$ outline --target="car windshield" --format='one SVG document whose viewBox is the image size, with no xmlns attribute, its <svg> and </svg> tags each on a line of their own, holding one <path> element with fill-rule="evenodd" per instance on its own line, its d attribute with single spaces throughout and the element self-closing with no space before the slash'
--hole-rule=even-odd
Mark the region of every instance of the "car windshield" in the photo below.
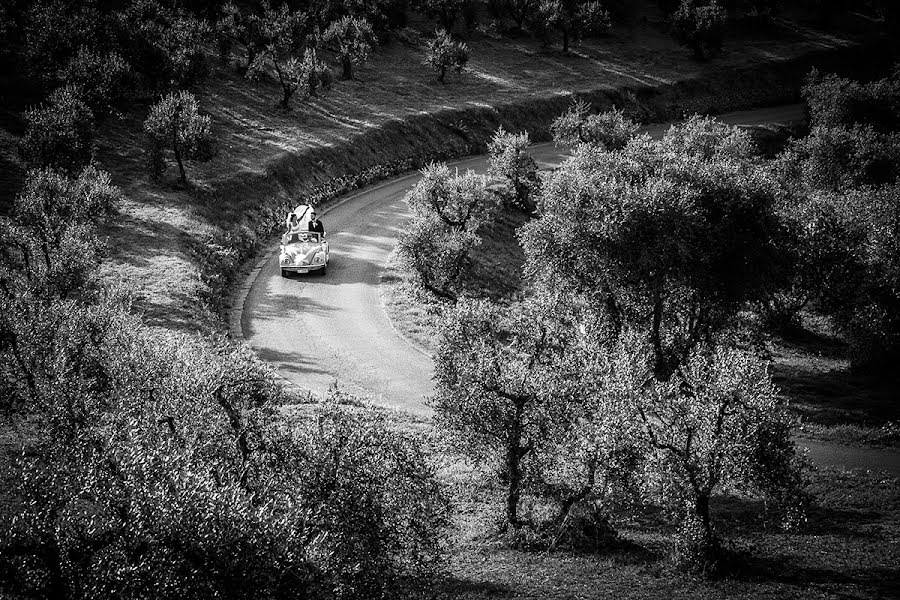
<svg viewBox="0 0 900 600">
<path fill-rule="evenodd" d="M 319 234 L 314 232 L 310 232 L 308 233 L 304 232 L 302 233 L 295 233 L 291 234 L 288 243 L 315 243 L 313 244 L 319 243 Z"/>
</svg>

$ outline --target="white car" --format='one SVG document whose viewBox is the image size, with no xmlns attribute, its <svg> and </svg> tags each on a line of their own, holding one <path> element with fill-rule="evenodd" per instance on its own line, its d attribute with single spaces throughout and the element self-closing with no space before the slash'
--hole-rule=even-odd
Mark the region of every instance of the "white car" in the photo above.
<svg viewBox="0 0 900 600">
<path fill-rule="evenodd" d="M 289 273 L 307 273 L 315 271 L 322 275 L 326 274 L 329 258 L 328 242 L 324 240 L 325 235 L 317 232 L 292 232 L 284 235 L 280 249 L 280 265 L 282 277 L 287 277 Z"/>
</svg>

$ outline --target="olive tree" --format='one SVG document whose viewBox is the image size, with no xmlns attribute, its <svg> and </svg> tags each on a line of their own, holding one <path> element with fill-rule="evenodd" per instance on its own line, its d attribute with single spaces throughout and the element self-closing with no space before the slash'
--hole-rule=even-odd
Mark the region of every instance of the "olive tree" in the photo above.
<svg viewBox="0 0 900 600">
<path fill-rule="evenodd" d="M 469 59 L 469 47 L 464 43 L 453 40 L 449 33 L 445 30 L 438 30 L 435 34 L 435 38 L 428 41 L 424 63 L 438 72 L 438 81 L 443 83 L 448 69 L 454 69 L 460 74 L 465 67 Z"/>
<path fill-rule="evenodd" d="M 398 252 L 401 258 L 417 275 L 424 288 L 441 297 L 455 299 L 459 290 L 464 286 L 471 251 L 480 243 L 479 228 L 493 220 L 498 204 L 496 195 L 488 188 L 487 179 L 471 172 L 455 176 L 445 164 L 433 164 L 422 170 L 423 176 L 406 198 L 415 215 L 398 239 Z"/>
<path fill-rule="evenodd" d="M 149 115 L 143 125 L 149 139 L 152 172 L 156 177 L 162 174 L 166 167 L 165 150 L 171 150 L 179 170 L 180 178 L 183 183 L 187 182 L 184 160 L 189 159 L 207 160 L 211 155 L 212 139 L 209 116 L 200 114 L 198 101 L 190 92 L 182 91 L 168 94 L 152 107 Z"/>
<path fill-rule="evenodd" d="M 531 204 L 532 196 L 539 186 L 537 163 L 527 151 L 531 143 L 527 132 L 516 134 L 506 132 L 501 127 L 495 133 L 488 145 L 489 157 L 489 175 L 502 180 L 510 188 L 511 194 L 508 194 L 512 205 L 521 209 L 527 209 Z"/>
<path fill-rule="evenodd" d="M 306 15 L 298 11 L 291 11 L 287 5 L 282 5 L 277 9 L 272 9 L 268 4 L 264 4 L 260 24 L 261 38 L 266 41 L 248 68 L 247 77 L 251 79 L 257 79 L 268 73 L 270 67 L 275 73 L 282 90 L 281 107 L 289 108 L 290 101 L 296 92 L 300 91 L 304 97 L 315 96 L 319 90 L 329 88 L 332 80 L 332 73 L 325 63 L 319 59 L 314 48 L 305 46 L 304 32 Z"/>
<path fill-rule="evenodd" d="M 432 20 L 436 21 L 439 27 L 448 32 L 452 32 L 458 16 L 464 9 L 467 4 L 471 3 L 471 0 L 416 0 L 415 5 L 419 10 Z"/>
<path fill-rule="evenodd" d="M 769 177 L 751 161 L 718 154 L 706 159 L 699 153 L 677 154 L 667 149 L 680 134 L 677 126 L 660 142 L 638 137 L 621 152 L 609 153 L 585 144 L 551 176 L 545 180 L 538 202 L 539 218 L 523 226 L 519 233 L 526 255 L 526 275 L 538 285 L 563 283 L 589 297 L 597 312 L 604 314 L 618 331 L 631 325 L 649 333 L 655 357 L 657 374 L 665 378 L 700 343 L 709 342 L 736 323 L 740 310 L 763 295 L 779 274 L 772 266 L 778 256 L 782 225 L 776 210 L 775 187 Z"/>
<path fill-rule="evenodd" d="M 670 18 L 672 34 L 678 43 L 691 49 L 696 59 L 702 60 L 720 51 L 723 43 L 725 25 L 727 21 L 727 12 L 714 0 L 702 4 L 695 0 L 683 0 Z"/>
<path fill-rule="evenodd" d="M 640 126 L 632 120 L 622 111 L 614 108 L 610 111 L 597 114 L 589 114 L 590 108 L 586 102 L 579 100 L 575 100 L 567 111 L 555 119 L 551 125 L 551 133 L 556 145 L 573 147 L 579 144 L 590 144 L 608 150 L 621 150 L 636 134 Z"/>
<path fill-rule="evenodd" d="M 631 390 L 629 403 L 639 417 L 650 452 L 646 466 L 646 488 L 648 493 L 661 495 L 661 499 L 679 521 L 679 536 L 676 547 L 679 558 L 704 571 L 714 569 L 721 556 L 710 510 L 710 500 L 717 491 L 739 490 L 752 492 L 764 498 L 786 528 L 802 522 L 806 500 L 803 476 L 803 461 L 791 439 L 792 422 L 776 392 L 765 365 L 753 356 L 731 349 L 716 348 L 694 352 L 674 377 L 665 382 L 656 381 L 648 388 Z"/>
<path fill-rule="evenodd" d="M 115 13 L 118 28 L 119 44 L 125 58 L 134 69 L 143 76 L 146 84 L 152 92 L 162 93 L 189 86 L 205 76 L 207 69 L 203 47 L 212 34 L 212 30 L 208 22 L 197 18 L 182 10 L 177 10 L 164 5 L 155 0 L 132 0 L 124 10 Z"/>
<path fill-rule="evenodd" d="M 83 45 L 59 73 L 59 80 L 77 89 L 81 98 L 90 109 L 98 121 L 102 121 L 113 110 L 124 105 L 130 94 L 132 81 L 131 67 L 119 53 L 112 51 L 105 53 L 96 52 Z"/>
<path fill-rule="evenodd" d="M 55 90 L 49 97 L 46 103 L 38 107 L 30 109 L 25 113 L 26 131 L 19 144 L 19 152 L 28 167 L 37 169 L 48 168 L 58 169 L 68 173 L 76 173 L 92 161 L 95 122 L 93 112 L 83 100 L 77 88 L 69 86 Z"/>
<path fill-rule="evenodd" d="M 375 40 L 371 25 L 367 20 L 349 16 L 345 16 L 331 23 L 321 36 L 324 43 L 330 44 L 337 57 L 342 69 L 342 77 L 346 80 L 353 79 L 353 66 L 364 63 L 367 59 Z"/>
<path fill-rule="evenodd" d="M 546 306 L 526 303 L 505 307 L 482 300 L 463 299 L 446 314 L 440 330 L 440 340 L 435 362 L 436 393 L 432 401 L 437 426 L 447 431 L 466 454 L 493 464 L 505 484 L 505 517 L 507 526 L 520 526 L 519 504 L 525 482 L 530 476 L 529 459 L 541 453 L 567 425 L 571 418 L 567 413 L 572 390 L 569 382 L 577 376 L 574 360 L 567 362 L 564 340 L 566 331 L 547 315 Z"/>
</svg>

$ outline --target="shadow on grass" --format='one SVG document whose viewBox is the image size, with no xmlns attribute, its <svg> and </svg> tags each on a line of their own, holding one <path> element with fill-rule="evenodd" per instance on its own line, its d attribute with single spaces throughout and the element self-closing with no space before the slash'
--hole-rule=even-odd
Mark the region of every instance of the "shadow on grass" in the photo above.
<svg viewBox="0 0 900 600">
<path fill-rule="evenodd" d="M 741 581 L 756 582 L 763 581 L 807 588 L 812 584 L 819 588 L 827 589 L 840 586 L 840 597 L 849 599 L 898 598 L 898 581 L 900 581 L 900 568 L 892 568 L 875 566 L 855 567 L 847 567 L 840 569 L 806 565 L 798 563 L 798 556 L 783 555 L 757 555 L 744 557 L 744 561 L 737 570 L 729 575 L 728 579 Z"/>
</svg>

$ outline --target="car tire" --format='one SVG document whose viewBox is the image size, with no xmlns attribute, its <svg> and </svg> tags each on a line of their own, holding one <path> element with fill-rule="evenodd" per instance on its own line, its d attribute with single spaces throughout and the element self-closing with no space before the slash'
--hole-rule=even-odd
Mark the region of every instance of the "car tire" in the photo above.
<svg viewBox="0 0 900 600">
<path fill-rule="evenodd" d="M 325 276 L 327 272 L 327 264 L 321 268 L 319 272 L 320 274 L 320 276 Z"/>
<path fill-rule="evenodd" d="M 287 270 L 283 269 L 281 269 L 281 276 L 285 278 L 289 276 L 288 275 Z"/>
</svg>

